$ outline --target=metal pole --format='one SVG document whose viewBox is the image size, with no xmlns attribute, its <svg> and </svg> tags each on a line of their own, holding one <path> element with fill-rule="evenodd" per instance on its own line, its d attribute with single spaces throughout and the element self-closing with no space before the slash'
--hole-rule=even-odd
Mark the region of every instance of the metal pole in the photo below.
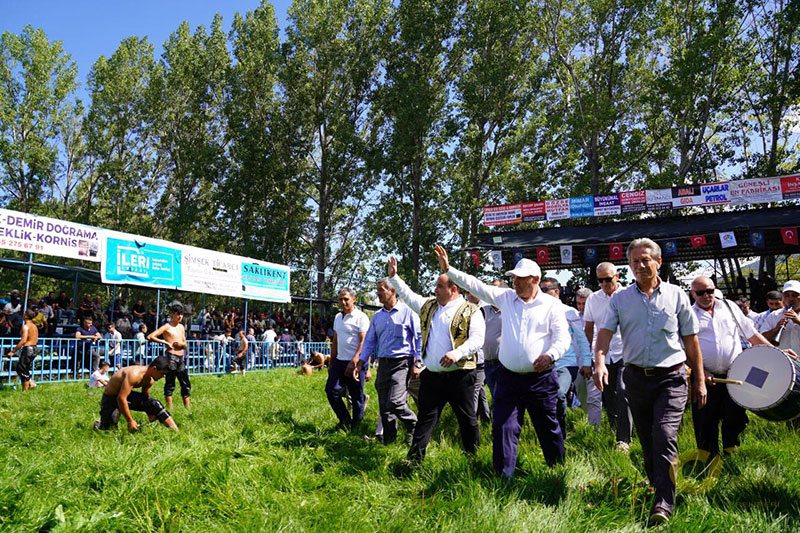
<svg viewBox="0 0 800 533">
<path fill-rule="evenodd" d="M 313 291 L 313 284 L 314 270 L 310 274 L 309 302 L 309 314 L 308 331 L 308 335 L 307 342 L 310 341 L 310 335 L 312 324 L 312 313 Z"/>
<path fill-rule="evenodd" d="M 244 320 L 243 325 L 245 336 L 247 335 L 247 331 L 248 331 L 247 327 L 248 321 L 248 301 L 249 300 L 245 299 L 244 312 Z"/>
<path fill-rule="evenodd" d="M 200 310 L 198 311 L 197 316 L 197 321 L 199 324 L 201 314 L 203 314 L 204 316 L 206 304 L 206 295 L 204 292 L 202 295 L 202 305 Z"/>
<path fill-rule="evenodd" d="M 23 317 L 25 312 L 27 310 L 28 300 L 29 298 L 30 284 L 31 273 L 33 260 L 33 254 L 29 253 L 27 273 L 26 280 L 25 299 L 23 305 Z"/>
<path fill-rule="evenodd" d="M 78 272 L 76 270 L 74 281 L 73 288 L 72 307 L 74 311 L 77 302 L 78 294 Z"/>
<path fill-rule="evenodd" d="M 112 302 L 110 314 L 110 318 L 111 322 L 114 322 L 114 313 L 116 294 L 116 284 L 112 285 Z"/>
<path fill-rule="evenodd" d="M 161 294 L 160 293 L 160 289 L 157 289 L 157 302 L 156 317 L 156 321 L 155 328 L 157 329 L 160 325 L 160 298 Z"/>
</svg>

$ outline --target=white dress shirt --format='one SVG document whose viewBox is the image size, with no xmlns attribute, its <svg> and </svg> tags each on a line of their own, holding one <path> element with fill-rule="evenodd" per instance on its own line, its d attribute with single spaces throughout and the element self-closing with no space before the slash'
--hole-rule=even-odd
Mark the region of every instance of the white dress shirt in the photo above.
<svg viewBox="0 0 800 533">
<path fill-rule="evenodd" d="M 726 374 L 731 364 L 742 351 L 739 328 L 736 321 L 738 321 L 744 335 L 749 339 L 757 333 L 753 324 L 741 311 L 735 303 L 728 301 L 730 310 L 724 301 L 714 300 L 713 314 L 694 303 L 693 308 L 698 320 L 700 329 L 697 335 L 702 355 L 704 368 L 714 374 L 721 375 Z"/>
<path fill-rule="evenodd" d="M 476 278 L 451 267 L 447 273 L 451 280 L 480 299 L 501 309 L 502 325 L 502 337 L 500 342 L 499 357 L 501 364 L 510 371 L 521 373 L 533 373 L 533 363 L 540 355 L 547 354 L 554 360 L 560 358 L 570 346 L 571 339 L 568 324 L 559 300 L 539 290 L 530 302 L 523 301 L 513 289 L 486 285 Z"/>
<path fill-rule="evenodd" d="M 600 328 L 599 324 L 602 323 L 609 306 L 612 295 L 608 295 L 601 289 L 590 295 L 587 299 L 583 318 L 585 322 L 594 322 L 593 332 L 592 347 L 593 348 Z M 611 340 L 609 350 L 606 356 L 609 362 L 616 363 L 622 359 L 623 349 L 623 345 L 619 326 L 614 333 Z M 622 290 L 622 286 L 618 284 L 614 294 Z"/>
<path fill-rule="evenodd" d="M 484 314 L 486 328 L 484 338 L 483 352 L 485 361 L 498 361 L 500 343 L 502 336 L 502 319 L 501 312 L 490 304 L 484 304 L 481 308 Z"/>
<path fill-rule="evenodd" d="M 450 351 L 454 351 L 458 361 L 468 357 L 482 348 L 484 340 L 485 326 L 484 316 L 481 312 L 474 313 L 471 317 L 468 338 L 463 344 L 454 350 L 450 335 L 450 327 L 454 316 L 459 308 L 466 301 L 461 296 L 449 302 L 444 307 L 436 302 L 436 309 L 431 319 L 430 330 L 428 334 L 423 361 L 427 369 L 433 372 L 447 372 L 461 369 L 455 364 L 445 368 L 440 363 L 441 358 Z M 399 276 L 395 275 L 389 279 L 397 294 L 415 313 L 420 314 L 423 305 L 432 298 L 423 297 L 413 292 Z"/>
<path fill-rule="evenodd" d="M 780 342 L 778 347 L 782 349 L 791 349 L 799 353 L 800 347 L 800 326 L 792 321 L 788 320 L 781 335 Z M 779 309 L 770 313 L 765 319 L 761 329 L 761 333 L 774 329 L 778 324 L 784 315 L 785 309 Z"/>
</svg>

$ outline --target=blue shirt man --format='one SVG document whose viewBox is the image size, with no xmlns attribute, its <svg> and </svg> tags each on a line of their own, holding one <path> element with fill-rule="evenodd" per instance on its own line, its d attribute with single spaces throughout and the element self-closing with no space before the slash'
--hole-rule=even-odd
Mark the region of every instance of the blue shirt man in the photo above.
<svg viewBox="0 0 800 533">
<path fill-rule="evenodd" d="M 407 403 L 407 385 L 410 366 L 419 356 L 421 344 L 421 331 L 419 319 L 409 307 L 397 300 L 395 290 L 387 280 L 380 280 L 377 285 L 377 296 L 383 307 L 373 317 L 365 338 L 358 365 L 358 372 L 363 372 L 370 358 L 374 356 L 379 360 L 376 384 L 383 432 L 383 444 L 393 443 L 397 435 L 397 418 L 402 421 L 406 429 L 409 443 L 416 425 L 416 416 Z"/>
</svg>

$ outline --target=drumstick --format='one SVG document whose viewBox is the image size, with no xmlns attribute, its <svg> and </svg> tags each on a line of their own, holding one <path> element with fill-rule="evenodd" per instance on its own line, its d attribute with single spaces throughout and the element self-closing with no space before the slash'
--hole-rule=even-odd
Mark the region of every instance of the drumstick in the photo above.
<svg viewBox="0 0 800 533">
<path fill-rule="evenodd" d="M 742 385 L 744 381 L 738 380 L 727 379 L 721 378 L 716 378 L 716 377 L 712 379 L 713 383 L 731 384 L 738 385 Z"/>
</svg>

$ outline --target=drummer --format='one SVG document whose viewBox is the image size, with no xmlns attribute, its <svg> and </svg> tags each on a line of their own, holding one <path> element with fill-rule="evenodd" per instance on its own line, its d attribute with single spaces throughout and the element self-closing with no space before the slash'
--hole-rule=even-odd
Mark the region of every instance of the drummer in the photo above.
<svg viewBox="0 0 800 533">
<path fill-rule="evenodd" d="M 721 421 L 723 450 L 725 454 L 733 453 L 740 444 L 740 437 L 748 423 L 747 411 L 734 402 L 729 396 L 727 386 L 715 383 L 714 378 L 725 378 L 731 364 L 742 351 L 740 337 L 744 338 L 753 345 L 771 345 L 769 341 L 756 330 L 751 320 L 747 319 L 738 306 L 733 302 L 715 297 L 714 293 L 716 289 L 712 280 L 705 276 L 699 276 L 692 281 L 692 294 L 695 300 L 693 310 L 697 317 L 700 327 L 698 339 L 703 358 L 703 364 L 707 388 L 707 398 L 705 406 L 701 408 L 693 403 L 692 412 L 695 435 L 698 449 L 708 451 L 711 457 L 719 455 L 719 427 Z"/>
</svg>

